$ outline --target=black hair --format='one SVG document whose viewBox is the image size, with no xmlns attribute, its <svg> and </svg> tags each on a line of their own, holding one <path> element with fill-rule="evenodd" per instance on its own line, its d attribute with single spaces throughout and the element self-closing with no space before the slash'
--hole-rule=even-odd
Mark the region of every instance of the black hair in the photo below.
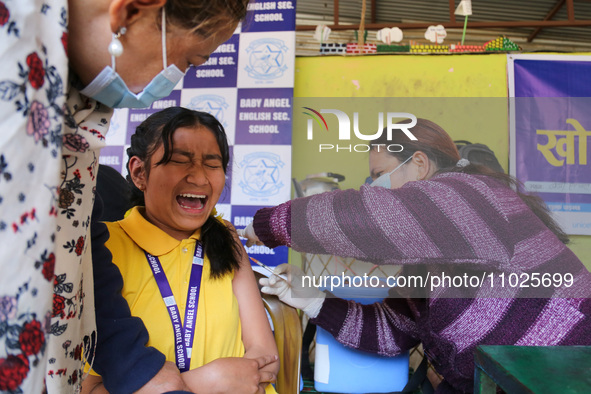
<svg viewBox="0 0 591 394">
<path fill-rule="evenodd" d="M 223 127 L 215 117 L 207 113 L 179 107 L 170 107 L 151 115 L 136 128 L 136 132 L 131 136 L 131 145 L 127 150 L 128 158 L 137 157 L 144 162 L 145 177 L 149 177 L 152 155 L 162 145 L 164 149 L 164 156 L 154 165 L 162 165 L 167 163 L 171 160 L 173 149 L 173 136 L 176 130 L 184 127 L 189 128 L 201 126 L 211 131 L 215 137 L 222 157 L 222 165 L 224 173 L 226 173 L 229 157 L 229 149 L 226 134 Z M 211 264 L 211 275 L 215 279 L 239 269 L 240 265 L 239 261 L 243 251 L 242 244 L 236 240 L 229 228 L 213 216 L 210 216 L 201 228 L 201 241 Z M 131 186 L 131 206 L 145 206 L 144 194 L 136 187 L 131 178 L 128 159 L 127 168 L 128 172 L 127 179 Z"/>
<path fill-rule="evenodd" d="M 538 195 L 527 193 L 521 182 L 511 175 L 495 171 L 485 166 L 471 163 L 464 167 L 455 166 L 460 158 L 456 145 L 446 131 L 440 126 L 430 120 L 418 118 L 415 126 L 409 129 L 418 140 L 411 140 L 402 132 L 392 133 L 392 138 L 388 140 L 387 129 L 384 129 L 380 137 L 372 141 L 372 144 L 388 145 L 397 144 L 404 146 L 400 152 L 387 152 L 402 162 L 418 151 L 425 153 L 438 169 L 436 173 L 453 172 L 462 172 L 475 175 L 485 175 L 496 179 L 514 190 L 521 199 L 552 232 L 566 245 L 569 241 L 569 237 L 556 222 L 552 217 L 545 203 Z"/>
</svg>

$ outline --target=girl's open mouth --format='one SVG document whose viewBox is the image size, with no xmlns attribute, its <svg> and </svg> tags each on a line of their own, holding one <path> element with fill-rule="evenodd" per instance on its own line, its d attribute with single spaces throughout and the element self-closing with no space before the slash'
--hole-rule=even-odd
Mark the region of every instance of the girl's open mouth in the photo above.
<svg viewBox="0 0 591 394">
<path fill-rule="evenodd" d="M 178 203 L 182 208 L 194 210 L 200 210 L 204 207 L 206 203 L 208 198 L 206 195 L 198 194 L 192 194 L 184 193 L 177 196 L 176 199 Z"/>
</svg>

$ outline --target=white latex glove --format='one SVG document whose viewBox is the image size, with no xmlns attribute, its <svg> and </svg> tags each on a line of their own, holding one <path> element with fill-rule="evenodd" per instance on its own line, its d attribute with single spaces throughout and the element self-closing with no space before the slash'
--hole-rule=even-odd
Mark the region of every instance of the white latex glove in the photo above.
<svg viewBox="0 0 591 394">
<path fill-rule="evenodd" d="M 324 301 L 326 294 L 314 287 L 303 287 L 302 278 L 304 274 L 298 267 L 288 264 L 281 264 L 275 268 L 274 275 L 268 278 L 262 278 L 258 281 L 262 286 L 261 291 L 266 294 L 277 295 L 281 301 L 297 309 L 300 309 L 311 318 L 315 318 L 319 313 Z M 277 276 L 281 274 L 289 280 L 287 281 Z"/>
<path fill-rule="evenodd" d="M 243 229 L 236 229 L 237 233 L 240 237 L 245 238 L 247 239 L 246 246 L 249 247 L 255 244 L 258 245 L 263 245 L 263 244 L 259 239 L 256 234 L 254 230 L 253 223 L 251 222 Z"/>
</svg>

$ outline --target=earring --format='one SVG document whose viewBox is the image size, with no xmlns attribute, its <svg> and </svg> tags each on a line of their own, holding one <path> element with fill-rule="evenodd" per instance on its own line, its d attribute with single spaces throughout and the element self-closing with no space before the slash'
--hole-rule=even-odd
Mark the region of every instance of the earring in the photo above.
<svg viewBox="0 0 591 394">
<path fill-rule="evenodd" d="M 125 34 L 127 29 L 125 27 L 121 27 L 118 32 L 112 34 L 112 40 L 109 44 L 108 48 L 108 52 L 113 56 L 115 57 L 119 57 L 123 52 L 123 46 L 119 39 L 119 37 L 120 37 Z"/>
</svg>

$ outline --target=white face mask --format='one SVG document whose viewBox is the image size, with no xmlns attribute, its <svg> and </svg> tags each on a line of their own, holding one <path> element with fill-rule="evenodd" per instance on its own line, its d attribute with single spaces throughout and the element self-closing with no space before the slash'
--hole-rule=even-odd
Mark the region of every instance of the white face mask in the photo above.
<svg viewBox="0 0 591 394">
<path fill-rule="evenodd" d="M 375 187 L 382 187 L 390 189 L 391 187 L 391 181 L 390 176 L 397 170 L 405 164 L 410 160 L 412 159 L 412 155 L 405 160 L 405 161 L 400 164 L 393 170 L 380 176 L 371 183 L 370 186 Z"/>
<path fill-rule="evenodd" d="M 81 93 L 96 100 L 109 107 L 114 108 L 145 108 L 150 106 L 154 102 L 168 96 L 185 74 L 173 64 L 167 67 L 165 13 L 163 8 L 162 13 L 162 39 L 163 69 L 138 95 L 131 92 L 123 80 L 115 71 L 115 57 L 112 55 L 112 67 L 106 66 L 92 82 L 81 91 Z"/>
</svg>

